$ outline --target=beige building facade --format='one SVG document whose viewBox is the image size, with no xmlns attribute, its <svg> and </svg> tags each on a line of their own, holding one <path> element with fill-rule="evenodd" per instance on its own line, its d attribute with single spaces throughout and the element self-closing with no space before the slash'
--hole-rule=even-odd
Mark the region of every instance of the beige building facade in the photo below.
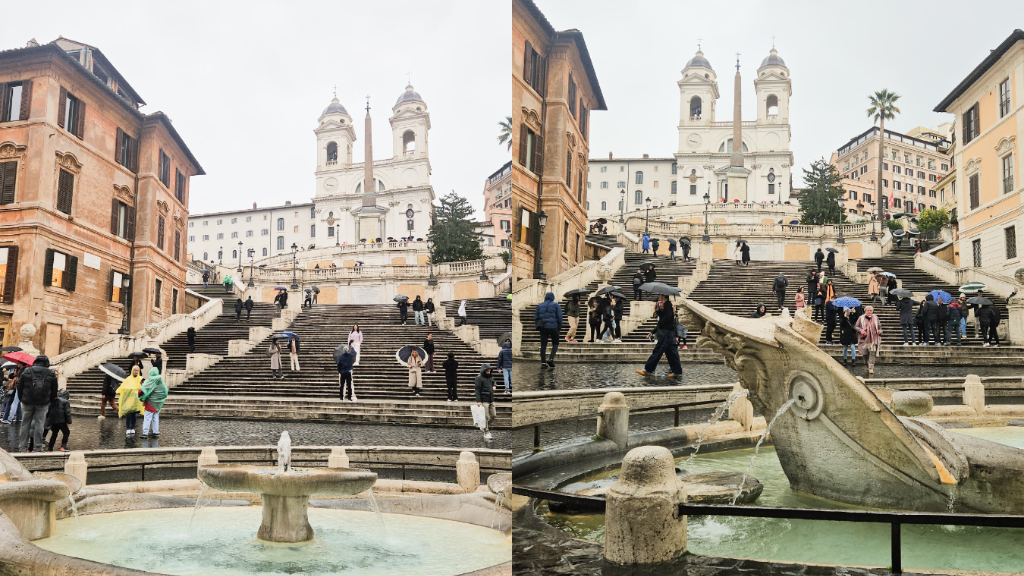
<svg viewBox="0 0 1024 576">
<path fill-rule="evenodd" d="M 484 188 L 484 206 L 485 220 L 493 225 L 492 230 L 494 245 L 511 249 L 512 241 L 512 224 L 513 220 L 512 201 L 512 160 L 487 177 Z"/>
</svg>

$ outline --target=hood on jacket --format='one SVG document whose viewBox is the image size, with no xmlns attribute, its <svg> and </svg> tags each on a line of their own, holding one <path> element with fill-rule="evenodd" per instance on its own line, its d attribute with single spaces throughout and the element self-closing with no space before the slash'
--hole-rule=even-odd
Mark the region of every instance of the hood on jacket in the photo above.
<svg viewBox="0 0 1024 576">
<path fill-rule="evenodd" d="M 545 302 L 553 302 L 555 298 L 553 292 L 547 292 L 544 298 Z"/>
<path fill-rule="evenodd" d="M 49 367 L 50 363 L 49 358 L 45 355 L 38 355 L 33 363 L 33 366 Z"/>
<path fill-rule="evenodd" d="M 486 371 L 491 370 L 491 365 L 488 363 L 482 363 L 480 369 L 480 376 L 484 376 Z"/>
<path fill-rule="evenodd" d="M 160 376 L 160 372 L 156 367 L 152 367 L 148 373 L 148 379 L 153 380 L 159 379 L 162 383 L 162 377 Z"/>
<path fill-rule="evenodd" d="M 511 342 L 506 342 L 508 341 L 504 342 L 502 348 L 505 349 L 511 349 L 512 347 Z"/>
<path fill-rule="evenodd" d="M 58 393 L 58 398 L 65 400 L 69 400 L 69 393 L 67 389 L 65 388 L 66 389 L 61 389 Z"/>
</svg>

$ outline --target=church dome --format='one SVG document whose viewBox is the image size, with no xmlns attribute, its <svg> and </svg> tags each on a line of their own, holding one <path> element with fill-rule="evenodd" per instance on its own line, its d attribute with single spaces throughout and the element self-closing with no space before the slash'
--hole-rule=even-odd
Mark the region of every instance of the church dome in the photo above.
<svg viewBox="0 0 1024 576">
<path fill-rule="evenodd" d="M 408 102 L 424 102 L 422 98 L 418 93 L 414 91 L 413 87 L 411 83 L 406 86 L 405 91 L 398 99 L 395 106 Z"/>
<path fill-rule="evenodd" d="M 348 115 L 348 112 L 336 97 L 334 97 L 328 107 L 323 110 L 322 115 L 338 113 Z"/>
<path fill-rule="evenodd" d="M 708 60 L 704 56 L 702 51 L 698 50 L 693 58 L 687 62 L 686 67 L 703 67 L 708 69 L 713 71 L 713 69 Z"/>
<path fill-rule="evenodd" d="M 770 55 L 765 58 L 761 63 L 760 68 L 768 66 L 780 66 L 785 68 L 786 65 L 782 58 L 778 56 L 777 52 L 774 48 L 770 51 Z"/>
</svg>

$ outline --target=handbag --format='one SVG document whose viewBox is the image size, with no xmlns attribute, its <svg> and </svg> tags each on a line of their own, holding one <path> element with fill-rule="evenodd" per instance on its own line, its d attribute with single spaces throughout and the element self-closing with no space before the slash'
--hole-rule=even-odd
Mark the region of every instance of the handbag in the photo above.
<svg viewBox="0 0 1024 576">
<path fill-rule="evenodd" d="M 473 404 L 471 408 L 474 426 L 483 431 L 486 427 L 486 410 L 485 406 Z"/>
</svg>

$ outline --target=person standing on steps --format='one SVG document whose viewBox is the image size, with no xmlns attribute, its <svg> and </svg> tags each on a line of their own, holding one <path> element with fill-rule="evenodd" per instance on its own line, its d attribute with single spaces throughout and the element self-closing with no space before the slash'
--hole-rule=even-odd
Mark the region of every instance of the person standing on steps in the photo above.
<svg viewBox="0 0 1024 576">
<path fill-rule="evenodd" d="M 613 295 L 611 298 L 611 304 L 613 315 L 613 336 L 614 338 L 613 343 L 617 344 L 621 344 L 621 324 L 624 311 L 624 303 L 622 299 Z"/>
<path fill-rule="evenodd" d="M 400 324 L 405 326 L 407 319 L 409 304 L 408 299 L 402 299 L 397 303 L 397 307 L 400 313 Z"/>
<path fill-rule="evenodd" d="M 105 374 L 101 396 L 100 414 L 97 419 L 102 420 L 106 418 L 106 406 L 108 403 L 114 412 L 118 412 L 118 407 L 115 401 L 118 384 L 110 374 Z"/>
<path fill-rule="evenodd" d="M 855 327 L 859 336 L 859 343 L 860 353 L 865 357 L 869 375 L 872 375 L 879 348 L 882 333 L 883 333 L 878 317 L 874 315 L 873 306 L 865 306 L 865 313 L 857 321 Z"/>
<path fill-rule="evenodd" d="M 249 322 L 251 317 L 251 313 L 254 307 L 254 303 L 250 294 L 244 304 L 244 307 L 246 311 L 246 321 Z"/>
<path fill-rule="evenodd" d="M 936 336 L 937 344 L 941 346 L 948 345 L 949 340 L 949 336 L 947 332 L 948 316 L 949 318 L 948 307 L 940 298 L 937 303 L 938 313 L 938 319 Z"/>
<path fill-rule="evenodd" d="M 271 343 L 268 350 L 268 354 L 270 357 L 271 363 L 272 377 L 275 379 L 283 379 L 282 369 L 280 342 L 275 338 Z"/>
<path fill-rule="evenodd" d="M 828 271 L 829 277 L 835 276 L 835 252 L 829 251 L 826 260 L 826 264 L 828 268 L 829 272 Z"/>
<path fill-rule="evenodd" d="M 897 303 L 897 308 L 904 341 L 903 346 L 916 345 L 916 338 L 914 324 L 914 315 L 913 311 L 914 305 L 914 301 L 909 297 L 904 297 Z"/>
<path fill-rule="evenodd" d="M 647 269 L 644 274 L 644 279 L 645 283 L 650 283 L 655 282 L 657 278 L 656 267 L 653 263 Z"/>
<path fill-rule="evenodd" d="M 408 359 L 409 385 L 415 397 L 420 397 L 420 392 L 422 388 L 422 374 L 421 369 L 422 361 L 417 350 L 413 349 Z"/>
<path fill-rule="evenodd" d="M 658 322 L 654 330 L 646 337 L 649 341 L 653 336 L 657 336 L 657 342 L 643 369 L 635 370 L 639 375 L 646 376 L 653 375 L 662 356 L 667 356 L 671 372 L 667 374 L 667 378 L 680 378 L 682 371 L 678 350 L 678 340 L 675 316 L 672 305 L 667 296 L 658 294 L 655 312 L 658 318 Z"/>
<path fill-rule="evenodd" d="M 690 262 L 690 259 L 689 255 L 691 247 L 689 242 L 683 241 L 687 239 L 681 237 L 680 239 L 679 239 L 683 255 L 684 262 Z"/>
<path fill-rule="evenodd" d="M 937 329 L 939 318 L 939 313 L 938 306 L 935 304 L 933 295 L 928 294 L 925 299 L 922 305 L 924 312 L 925 331 L 924 338 L 925 345 L 935 345 L 939 343 Z"/>
<path fill-rule="evenodd" d="M 466 324 L 468 320 L 467 317 L 467 310 L 466 308 L 467 304 L 467 300 L 462 300 L 458 309 L 459 322 L 457 326 L 462 326 Z"/>
<path fill-rule="evenodd" d="M 869 276 L 868 285 L 868 294 L 872 303 L 875 303 L 879 298 L 879 275 L 875 273 L 871 273 Z"/>
<path fill-rule="evenodd" d="M 239 296 L 236 300 L 234 307 L 235 312 L 236 316 L 236 323 L 240 322 L 240 316 L 244 306 L 242 299 Z"/>
<path fill-rule="evenodd" d="M 125 418 L 126 432 L 126 438 L 136 434 L 137 418 L 138 414 L 144 413 L 143 403 L 139 399 L 139 393 L 142 383 L 141 371 L 138 366 L 133 366 L 130 375 L 123 380 L 116 391 L 119 398 L 119 406 L 118 415 Z"/>
<path fill-rule="evenodd" d="M 818 282 L 818 273 L 812 270 L 809 273 L 806 279 L 807 287 L 806 297 L 807 301 L 807 305 L 812 306 L 815 304 L 815 300 L 817 296 Z"/>
<path fill-rule="evenodd" d="M 605 296 L 602 300 L 603 320 L 603 325 L 601 329 L 601 338 L 603 342 L 607 343 L 611 341 L 614 331 L 614 312 L 613 297 L 609 296 Z"/>
<path fill-rule="evenodd" d="M 830 345 L 834 343 L 833 338 L 837 322 L 838 310 L 834 303 L 834 295 L 827 298 L 825 306 L 826 336 L 826 344 Z"/>
<path fill-rule="evenodd" d="M 795 309 L 798 311 L 805 307 L 806 303 L 804 292 L 804 287 L 800 286 L 797 291 L 795 295 Z"/>
<path fill-rule="evenodd" d="M 554 293 L 547 291 L 544 301 L 537 306 L 534 315 L 535 328 L 540 332 L 541 343 L 540 352 L 542 368 L 555 367 L 554 359 L 559 343 L 559 335 L 563 322 L 563 316 L 561 307 L 555 301 Z M 546 357 L 547 344 L 550 340 L 552 344 L 550 357 Z"/>
<path fill-rule="evenodd" d="M 435 345 L 432 333 L 428 333 L 424 341 L 423 346 L 426 353 L 425 364 L 425 373 L 434 373 L 433 363 L 435 351 Z"/>
<path fill-rule="evenodd" d="M 433 302 L 432 298 L 428 298 L 424 306 L 427 318 L 427 326 L 435 326 L 435 305 Z"/>
<path fill-rule="evenodd" d="M 602 314 L 601 305 L 600 307 L 601 298 L 593 297 L 589 300 L 588 307 L 588 324 L 590 331 L 590 338 L 589 342 L 585 337 L 585 342 L 595 343 L 598 338 L 600 330 Z"/>
<path fill-rule="evenodd" d="M 420 296 L 417 295 L 412 305 L 414 313 L 416 325 L 424 325 L 426 324 L 424 312 L 424 304 Z"/>
<path fill-rule="evenodd" d="M 677 245 L 675 240 L 670 238 L 668 241 L 668 248 L 669 252 L 670 260 L 675 260 L 676 258 L 675 252 L 676 252 Z"/>
<path fill-rule="evenodd" d="M 497 362 L 497 367 L 502 373 L 504 381 L 505 390 L 505 394 L 511 394 L 511 372 L 513 359 L 512 350 L 512 345 L 510 340 L 506 339 L 502 346 L 502 348 L 498 355 Z"/>
<path fill-rule="evenodd" d="M 747 243 L 743 241 L 741 249 L 741 258 L 743 266 L 748 266 L 750 261 L 750 249 Z"/>
<path fill-rule="evenodd" d="M 734 257 L 736 265 L 741 265 L 742 261 L 742 241 L 737 241 L 737 242 L 734 248 Z"/>
<path fill-rule="evenodd" d="M 280 295 L 279 304 L 281 310 L 286 309 L 287 307 L 288 294 L 287 291 L 281 291 Z"/>
<path fill-rule="evenodd" d="M 352 377 L 353 368 L 356 357 L 356 353 L 351 347 L 346 345 L 342 349 L 337 361 L 337 368 L 339 375 L 339 396 L 341 401 L 346 402 L 350 400 L 356 402 L 356 397 Z"/>
<path fill-rule="evenodd" d="M 455 358 L 453 352 L 447 352 L 447 358 L 442 364 L 445 370 L 445 374 L 447 393 L 447 403 L 458 402 L 458 362 Z"/>
<path fill-rule="evenodd" d="M 299 344 L 296 338 L 293 337 L 289 339 L 290 367 L 290 371 L 300 371 L 300 367 L 298 355 Z"/>
<path fill-rule="evenodd" d="M 650 240 L 648 235 L 645 231 L 641 238 L 642 253 L 645 254 L 649 253 L 650 245 Z"/>
<path fill-rule="evenodd" d="M 781 311 L 785 304 L 786 292 L 788 285 L 788 280 L 782 272 L 779 273 L 774 280 L 772 286 L 772 291 L 777 300 L 777 308 Z"/>
<path fill-rule="evenodd" d="M 572 296 L 566 306 L 566 313 L 569 323 L 569 329 L 565 338 L 565 342 L 575 342 L 577 341 L 575 337 L 577 331 L 579 318 L 580 309 L 579 294 Z M 500 363 L 498 368 L 501 368 Z"/>
<path fill-rule="evenodd" d="M 348 342 L 355 352 L 355 357 L 353 366 L 359 366 L 361 345 L 363 341 L 363 334 L 360 329 L 358 324 L 354 324 L 348 336 Z"/>
<path fill-rule="evenodd" d="M 186 331 L 189 353 L 195 353 L 195 341 L 196 331 L 194 327 L 190 326 Z"/>
<path fill-rule="evenodd" d="M 71 408 L 69 401 L 69 393 L 67 389 L 63 389 L 58 392 L 58 396 L 51 404 L 47 414 L 47 429 L 51 431 L 46 451 L 52 452 L 55 445 L 58 433 L 62 433 L 62 438 L 60 451 L 67 451 L 67 444 L 70 434 L 70 430 L 69 426 L 72 422 Z"/>
<path fill-rule="evenodd" d="M 632 278 L 632 282 L 634 294 L 634 301 L 642 300 L 643 294 L 642 290 L 640 288 L 641 285 L 645 283 L 645 277 L 643 269 L 638 268 L 636 274 L 635 272 Z"/>
<path fill-rule="evenodd" d="M 304 299 L 301 307 L 307 308 L 305 307 L 311 308 L 313 301 L 313 295 L 312 290 L 307 288 L 304 292 Z"/>
<path fill-rule="evenodd" d="M 494 381 L 491 366 L 486 363 L 481 364 L 480 372 L 475 378 L 474 384 L 475 392 L 475 400 L 478 406 L 485 406 L 485 417 L 484 438 L 490 441 L 493 437 L 490 431 L 490 424 L 496 416 L 496 412 L 494 404 Z"/>
<path fill-rule="evenodd" d="M 947 323 L 945 337 L 945 343 L 948 347 L 952 342 L 952 335 L 956 333 L 956 344 L 958 347 L 962 345 L 960 327 L 962 316 L 963 308 L 958 300 L 952 300 L 948 306 L 947 313 Z"/>
<path fill-rule="evenodd" d="M 150 370 L 149 376 L 140 388 L 140 399 L 143 403 L 144 411 L 142 438 L 148 438 L 151 429 L 154 438 L 159 437 L 159 414 L 168 395 L 168 388 L 156 368 Z"/>
<path fill-rule="evenodd" d="M 653 255 L 657 257 L 657 252 L 660 246 L 660 242 L 657 238 L 653 238 L 650 242 L 651 247 Z"/>
<path fill-rule="evenodd" d="M 207 288 L 209 284 L 210 276 L 209 271 L 204 271 L 202 274 L 202 281 L 204 288 Z"/>
<path fill-rule="evenodd" d="M 843 348 L 843 366 L 847 365 L 847 355 L 849 352 L 851 364 L 855 364 L 856 354 L 857 334 L 854 326 L 855 322 L 851 315 L 852 309 L 848 307 L 844 309 L 843 314 L 840 320 L 840 343 Z"/>
<path fill-rule="evenodd" d="M 997 328 L 1000 322 L 999 312 L 993 305 L 982 305 L 979 311 L 979 315 L 982 323 L 982 333 L 986 340 L 984 346 L 999 347 L 999 337 L 997 332 Z"/>
<path fill-rule="evenodd" d="M 886 282 L 887 291 L 886 295 L 888 304 L 896 304 L 898 300 L 896 296 L 892 293 L 898 286 L 896 278 L 892 276 L 888 276 Z"/>
<path fill-rule="evenodd" d="M 157 352 L 154 356 L 151 362 L 151 367 L 157 369 L 158 373 L 162 374 L 163 370 L 164 363 L 163 358 L 161 353 Z"/>
<path fill-rule="evenodd" d="M 18 451 L 29 451 L 28 446 L 30 434 L 34 446 L 37 451 L 43 451 L 43 438 L 46 415 L 50 405 L 57 396 L 58 390 L 58 380 L 54 371 L 49 368 L 50 363 L 48 357 L 44 355 L 38 355 L 30 368 L 23 369 L 18 379 L 18 397 L 20 398 L 24 421 L 19 432 L 19 440 Z"/>
<path fill-rule="evenodd" d="M 814 260 L 817 268 L 817 272 L 821 273 L 822 265 L 825 259 L 825 256 L 821 248 L 819 247 L 814 255 Z"/>
</svg>

